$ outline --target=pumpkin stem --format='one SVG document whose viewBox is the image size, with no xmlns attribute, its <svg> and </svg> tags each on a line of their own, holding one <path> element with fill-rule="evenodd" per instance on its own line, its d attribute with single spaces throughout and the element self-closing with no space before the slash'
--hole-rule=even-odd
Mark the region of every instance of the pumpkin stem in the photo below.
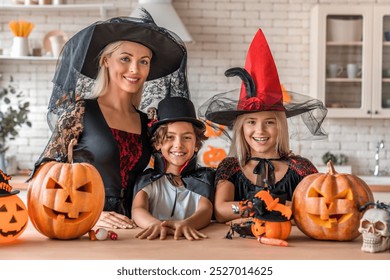
<svg viewBox="0 0 390 280">
<path fill-rule="evenodd" d="M 73 149 L 76 144 L 77 144 L 77 140 L 76 139 L 72 139 L 69 144 L 68 147 L 68 163 L 72 163 L 73 161 Z"/>
<path fill-rule="evenodd" d="M 328 172 L 331 176 L 332 175 L 338 174 L 335 169 L 333 164 L 332 160 L 330 160 L 327 162 Z"/>
</svg>

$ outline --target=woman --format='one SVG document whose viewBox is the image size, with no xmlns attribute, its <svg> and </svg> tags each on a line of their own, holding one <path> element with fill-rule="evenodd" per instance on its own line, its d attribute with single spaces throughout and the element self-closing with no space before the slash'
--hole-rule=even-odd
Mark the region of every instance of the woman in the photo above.
<svg viewBox="0 0 390 280">
<path fill-rule="evenodd" d="M 48 122 L 53 130 L 53 135 L 37 163 L 33 172 L 43 163 L 48 160 L 65 161 L 68 143 L 75 137 L 78 142 L 75 152 L 75 161 L 89 161 L 97 168 L 104 182 L 106 199 L 104 209 L 96 226 L 117 228 L 134 228 L 130 213 L 135 179 L 146 167 L 150 159 L 151 149 L 147 132 L 147 115 L 137 109 L 145 81 L 161 78 L 177 70 L 186 56 L 186 50 L 183 42 L 173 33 L 155 24 L 149 14 L 145 13 L 143 19 L 131 18 L 117 18 L 95 23 L 80 31 L 67 42 L 62 52 L 53 82 L 54 86 L 49 106 Z"/>
</svg>

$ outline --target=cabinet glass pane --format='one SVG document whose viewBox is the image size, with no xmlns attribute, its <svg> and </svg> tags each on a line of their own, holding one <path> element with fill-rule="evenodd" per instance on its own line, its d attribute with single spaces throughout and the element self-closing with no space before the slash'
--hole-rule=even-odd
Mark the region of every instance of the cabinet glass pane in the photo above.
<svg viewBox="0 0 390 280">
<path fill-rule="evenodd" d="M 390 108 L 390 16 L 384 16 L 383 19 L 383 43 L 382 66 L 382 105 L 381 103 L 382 108 Z"/>
<path fill-rule="evenodd" d="M 325 101 L 325 105 L 330 108 L 360 108 L 362 105 L 362 77 L 364 73 L 361 72 L 362 66 L 363 46 L 362 42 L 363 16 L 345 15 L 327 15 L 326 53 L 326 66 Z"/>
</svg>

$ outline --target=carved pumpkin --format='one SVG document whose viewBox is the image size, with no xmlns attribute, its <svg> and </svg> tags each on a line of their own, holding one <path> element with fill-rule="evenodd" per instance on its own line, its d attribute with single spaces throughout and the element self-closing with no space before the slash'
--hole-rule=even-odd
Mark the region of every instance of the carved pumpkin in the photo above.
<svg viewBox="0 0 390 280">
<path fill-rule="evenodd" d="M 22 200 L 16 195 L 20 191 L 16 190 L 12 191 L 12 187 L 7 182 L 12 178 L 0 170 L 0 243 L 7 243 L 11 242 L 17 238 L 23 233 L 27 226 L 28 222 L 28 215 L 26 207 Z"/>
<path fill-rule="evenodd" d="M 205 166 L 216 168 L 219 164 L 226 156 L 227 155 L 225 150 L 222 148 L 217 148 L 210 145 L 208 146 L 208 150 L 203 153 L 203 161 Z"/>
<path fill-rule="evenodd" d="M 251 227 L 252 232 L 255 237 L 262 236 L 269 238 L 272 238 L 285 240 L 289 237 L 291 230 L 291 221 L 283 221 L 277 222 L 260 220 L 256 218 L 254 218 L 254 223 Z"/>
<path fill-rule="evenodd" d="M 350 174 L 340 174 L 336 172 L 331 161 L 328 161 L 328 172 L 312 174 L 306 177 L 299 183 L 294 192 L 292 203 L 293 216 L 296 224 L 299 229 L 308 236 L 315 239 L 324 240 L 331 240 L 346 241 L 355 239 L 360 234 L 358 230 L 361 217 L 360 207 L 370 201 L 373 201 L 373 194 L 365 182 L 358 177 Z"/>
<path fill-rule="evenodd" d="M 98 220 L 103 208 L 105 195 L 103 182 L 99 173 L 95 167 L 88 163 L 72 163 L 74 141 L 72 140 L 68 149 L 68 157 L 69 163 L 57 162 L 53 161 L 45 163 L 39 167 L 29 184 L 27 196 L 28 211 L 31 221 L 38 231 L 50 238 L 63 239 L 75 239 L 87 233 L 95 224 Z"/>
</svg>

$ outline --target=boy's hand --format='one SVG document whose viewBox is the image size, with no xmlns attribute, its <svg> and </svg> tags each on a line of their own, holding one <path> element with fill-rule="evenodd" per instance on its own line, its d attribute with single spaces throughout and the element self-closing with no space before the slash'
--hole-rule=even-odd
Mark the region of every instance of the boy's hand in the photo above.
<svg viewBox="0 0 390 280">
<path fill-rule="evenodd" d="M 203 239 L 204 238 L 209 238 L 204 234 L 198 231 L 192 227 L 187 225 L 185 222 L 181 221 L 162 221 L 162 226 L 169 228 L 174 231 L 174 240 L 178 240 L 183 236 L 188 240 L 190 241 Z"/>
<path fill-rule="evenodd" d="M 145 239 L 152 240 L 158 238 L 160 235 L 160 240 L 164 240 L 169 235 L 174 235 L 174 230 L 168 227 L 166 227 L 162 226 L 162 223 L 156 223 L 158 224 L 153 224 L 148 227 L 137 234 L 135 237 L 141 239 Z"/>
</svg>

